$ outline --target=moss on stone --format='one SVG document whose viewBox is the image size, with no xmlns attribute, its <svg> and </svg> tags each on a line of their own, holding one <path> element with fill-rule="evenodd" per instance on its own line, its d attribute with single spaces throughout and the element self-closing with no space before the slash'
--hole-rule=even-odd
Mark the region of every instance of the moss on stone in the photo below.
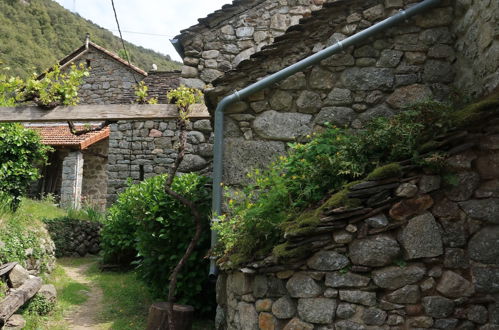
<svg viewBox="0 0 499 330">
<path fill-rule="evenodd" d="M 306 235 L 313 231 L 313 230 L 320 222 L 320 213 L 316 210 L 309 210 L 302 213 L 297 217 L 292 220 L 285 222 L 283 225 L 284 230 L 286 235 L 293 236 L 299 236 Z"/>
<path fill-rule="evenodd" d="M 497 112 L 499 109 L 499 91 L 496 91 L 484 100 L 471 104 L 453 113 L 452 116 L 453 122 L 456 127 L 460 127 L 468 125 L 480 119 L 485 114 L 488 112 L 495 111 Z"/>
<path fill-rule="evenodd" d="M 372 171 L 366 178 L 368 180 L 372 181 L 385 179 L 389 178 L 400 177 L 402 174 L 402 168 L 400 164 L 396 163 L 391 163 L 377 168 Z"/>
<path fill-rule="evenodd" d="M 308 250 L 306 246 L 301 246 L 293 248 L 291 247 L 289 242 L 286 242 L 275 246 L 273 250 L 273 255 L 277 257 L 280 260 L 282 260 L 297 259 L 306 257 L 308 253 Z"/>
</svg>

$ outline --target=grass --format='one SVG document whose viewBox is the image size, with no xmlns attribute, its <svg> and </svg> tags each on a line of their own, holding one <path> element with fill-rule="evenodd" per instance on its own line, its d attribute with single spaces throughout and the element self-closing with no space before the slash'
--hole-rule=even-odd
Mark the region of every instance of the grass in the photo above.
<svg viewBox="0 0 499 330">
<path fill-rule="evenodd" d="M 0 229 L 1 229 L 8 225 L 17 225 L 25 227 L 37 227 L 41 226 L 41 219 L 61 217 L 66 215 L 66 211 L 56 206 L 50 199 L 40 200 L 34 200 L 27 198 L 23 198 L 19 209 L 15 212 L 10 211 L 6 205 L 0 198 Z"/>
</svg>

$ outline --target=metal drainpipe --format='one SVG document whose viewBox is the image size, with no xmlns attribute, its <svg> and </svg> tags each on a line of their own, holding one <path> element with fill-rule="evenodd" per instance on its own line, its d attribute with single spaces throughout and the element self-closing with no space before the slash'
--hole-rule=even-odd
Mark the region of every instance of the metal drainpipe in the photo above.
<svg viewBox="0 0 499 330">
<path fill-rule="evenodd" d="M 440 3 L 440 0 L 424 0 L 424 1 L 398 13 L 362 31 L 320 51 L 253 84 L 222 99 L 218 104 L 215 111 L 215 118 L 214 123 L 215 129 L 213 179 L 212 204 L 213 221 L 218 221 L 217 216 L 222 213 L 222 195 L 223 189 L 222 185 L 223 167 L 223 139 L 224 129 L 223 125 L 225 109 L 230 105 L 238 101 L 267 87 L 309 67 L 334 54 L 339 52 L 348 47 L 356 44 L 370 37 L 379 32 L 391 27 L 408 18 L 421 13 Z M 209 276 L 212 278 L 216 277 L 218 271 L 215 262 L 215 257 L 211 258 Z M 216 231 L 212 230 L 211 235 L 211 246 L 214 247 L 217 242 L 217 235 Z"/>
</svg>

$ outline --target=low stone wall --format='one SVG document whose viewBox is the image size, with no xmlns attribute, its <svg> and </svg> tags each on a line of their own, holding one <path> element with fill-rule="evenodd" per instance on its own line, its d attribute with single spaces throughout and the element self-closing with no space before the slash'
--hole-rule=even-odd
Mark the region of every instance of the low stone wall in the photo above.
<svg viewBox="0 0 499 330">
<path fill-rule="evenodd" d="M 82 204 L 85 206 L 89 206 L 104 212 L 106 206 L 107 190 L 107 179 L 108 181 L 107 171 L 108 151 L 109 143 L 108 139 L 106 139 L 97 143 L 82 151 L 83 155 L 83 160 Z"/>
<path fill-rule="evenodd" d="M 444 149 L 450 157 L 446 160 L 452 174 L 450 177 L 426 173 L 416 166 L 405 163 L 402 177 L 373 181 L 364 181 L 349 188 L 348 197 L 361 199 L 361 206 L 324 210 L 319 226 L 300 234 L 286 233 L 283 248 L 288 252 L 288 260 L 272 255 L 263 260 L 256 261 L 237 271 L 220 275 L 217 285 L 217 329 L 334 329 L 338 330 L 367 329 L 499 329 L 499 138 L 497 121 L 490 121 L 492 125 L 464 132 L 446 140 Z"/>
<path fill-rule="evenodd" d="M 55 256 L 59 258 L 67 256 L 76 257 L 82 257 L 88 254 L 97 254 L 100 250 L 100 229 L 102 228 L 102 224 L 94 221 L 87 221 L 68 218 L 56 218 L 56 219 L 45 220 L 47 229 L 55 245 Z"/>
<path fill-rule="evenodd" d="M 177 156 L 176 147 L 178 140 L 179 133 L 176 119 L 167 121 L 121 121 L 110 125 L 111 130 L 109 141 L 108 174 L 108 192 L 107 201 L 110 206 L 116 199 L 117 194 L 123 191 L 127 186 L 127 182 L 130 178 L 132 182 L 137 183 L 146 178 L 167 172 L 174 162 Z M 179 173 L 196 172 L 210 176 L 213 144 L 213 138 L 210 120 L 206 118 L 192 119 L 188 124 L 188 140 L 185 157 L 179 168 Z"/>
</svg>

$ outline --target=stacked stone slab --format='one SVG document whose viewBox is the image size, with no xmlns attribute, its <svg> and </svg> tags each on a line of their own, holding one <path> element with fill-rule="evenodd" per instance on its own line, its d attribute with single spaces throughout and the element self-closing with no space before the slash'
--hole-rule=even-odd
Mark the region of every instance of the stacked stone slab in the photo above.
<svg viewBox="0 0 499 330">
<path fill-rule="evenodd" d="M 55 255 L 57 258 L 64 257 L 82 257 L 88 254 L 97 254 L 100 250 L 100 231 L 102 227 L 101 223 L 94 221 L 89 221 L 62 217 L 64 218 L 58 218 L 46 220 L 46 227 L 55 245 Z"/>
<path fill-rule="evenodd" d="M 284 235 L 286 249 L 290 252 L 296 251 L 296 257 L 280 258 L 275 255 L 250 263 L 239 269 L 222 274 L 217 282 L 217 327 L 231 329 L 412 329 L 499 329 L 499 174 L 497 158 L 499 154 L 499 120 L 488 118 L 483 125 L 439 139 L 439 150 L 448 153 L 446 162 L 456 181 L 449 184 L 442 175 L 430 173 L 410 162 L 402 162 L 403 175 L 374 181 L 363 181 L 349 188 L 348 197 L 361 199 L 361 206 L 325 209 L 320 218 L 320 224 L 298 234 L 287 231 Z"/>
<path fill-rule="evenodd" d="M 177 157 L 176 149 L 179 133 L 176 119 L 167 121 L 120 121 L 115 124 L 111 124 L 111 131 L 109 141 L 108 176 L 108 205 L 113 204 L 117 194 L 125 189 L 129 178 L 136 183 L 146 178 L 168 172 Z M 194 172 L 210 176 L 211 170 L 212 148 L 213 139 L 210 120 L 206 118 L 191 119 L 188 125 L 188 142 L 185 157 L 179 168 L 179 173 Z"/>
</svg>

